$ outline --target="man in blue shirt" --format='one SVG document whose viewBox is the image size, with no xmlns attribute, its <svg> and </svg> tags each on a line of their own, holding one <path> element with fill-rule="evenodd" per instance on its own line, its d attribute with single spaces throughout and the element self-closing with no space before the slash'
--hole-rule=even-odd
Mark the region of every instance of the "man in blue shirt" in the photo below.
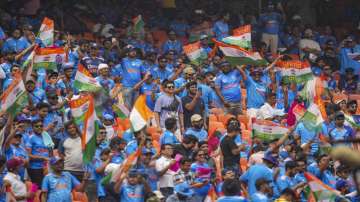
<svg viewBox="0 0 360 202">
<path fill-rule="evenodd" d="M 229 113 L 234 114 L 232 115 L 237 115 L 242 113 L 241 102 L 241 89 L 240 82 L 242 79 L 241 75 L 237 69 L 232 69 L 230 63 L 226 62 L 221 62 L 220 66 L 222 73 L 220 73 L 217 77 L 215 81 L 215 89 L 217 94 L 222 101 L 225 107 L 225 110 Z"/>
<path fill-rule="evenodd" d="M 259 19 L 261 25 L 263 29 L 262 30 L 263 32 L 262 37 L 262 41 L 266 43 L 267 47 L 271 46 L 270 47 L 272 55 L 277 53 L 278 43 L 278 36 L 280 28 L 282 21 L 282 16 L 273 9 L 275 9 L 273 4 L 271 3 L 270 3 L 267 8 L 267 12 L 261 15 Z"/>
<path fill-rule="evenodd" d="M 129 47 L 127 55 L 127 57 L 123 58 L 120 69 L 122 81 L 123 89 L 123 96 L 125 105 L 130 109 L 131 109 L 135 101 L 135 100 L 138 96 L 138 91 L 134 90 L 134 86 L 140 82 L 141 82 L 142 75 L 146 74 L 145 73 L 145 70 L 144 65 L 142 60 L 138 59 L 137 58 L 137 53 L 135 48 L 133 47 Z"/>
<path fill-rule="evenodd" d="M 2 47 L 2 53 L 5 53 L 14 52 L 18 53 L 30 46 L 29 42 L 23 37 L 22 38 L 21 30 L 19 29 L 15 29 L 12 33 L 12 37 L 8 38 L 4 43 Z"/>
<path fill-rule="evenodd" d="M 96 77 L 96 79 L 104 89 L 108 92 L 113 88 L 115 87 L 115 82 L 111 79 L 109 77 L 109 66 L 107 64 L 103 63 L 100 63 L 98 67 L 99 76 Z"/>
<path fill-rule="evenodd" d="M 36 83 L 37 82 L 32 79 L 26 81 L 25 86 L 29 96 L 32 102 L 32 104 L 36 105 L 41 102 L 46 102 L 46 95 L 44 90 L 40 88 L 35 86 Z"/>
<path fill-rule="evenodd" d="M 272 182 L 265 178 L 260 178 L 255 181 L 256 190 L 258 190 L 255 193 L 251 194 L 249 192 L 251 201 L 256 202 L 268 202 L 272 201 L 271 199 L 272 193 L 273 195 L 273 190 L 270 184 Z"/>
<path fill-rule="evenodd" d="M 300 142 L 301 146 L 304 150 L 308 150 L 308 162 L 313 162 L 315 154 L 318 152 L 319 148 L 318 133 L 315 131 L 309 129 L 305 126 L 303 122 L 299 122 L 296 126 L 295 130 L 294 131 L 294 135 L 295 139 L 300 139 Z"/>
<path fill-rule="evenodd" d="M 192 127 L 189 127 L 185 132 L 185 136 L 188 135 L 193 135 L 198 138 L 199 143 L 200 142 L 203 141 L 207 141 L 208 139 L 208 135 L 207 131 L 203 129 L 204 122 L 202 118 L 199 114 L 195 114 L 191 116 L 191 123 Z"/>
<path fill-rule="evenodd" d="M 329 169 L 329 165 L 331 158 L 329 155 L 323 154 L 324 155 L 320 155 L 317 159 L 317 162 L 312 163 L 307 167 L 307 171 L 319 179 L 324 183 L 329 186 L 333 188 L 335 188 L 336 183 L 336 179 L 335 177 Z"/>
<path fill-rule="evenodd" d="M 119 180 L 117 180 L 114 186 L 114 188 L 115 192 L 119 193 L 120 197 L 119 201 L 124 202 L 142 202 L 144 201 L 145 193 L 147 193 L 151 192 L 151 189 L 146 180 L 139 174 L 137 170 L 133 169 L 131 170 L 130 170 L 126 178 L 127 178 L 127 182 L 124 182 L 125 178 L 125 175 L 121 176 Z"/>
<path fill-rule="evenodd" d="M 167 53 L 171 50 L 175 51 L 177 55 L 178 54 L 182 53 L 182 44 L 178 39 L 177 41 L 176 33 L 174 31 L 170 31 L 168 34 L 169 40 L 168 40 L 163 44 L 162 49 L 162 53 L 166 54 Z"/>
<path fill-rule="evenodd" d="M 41 194 L 42 201 L 55 202 L 71 202 L 72 200 L 71 195 L 72 197 L 72 190 L 74 189 L 79 192 L 84 192 L 89 175 L 89 173 L 85 173 L 83 179 L 81 183 L 73 176 L 68 172 L 63 171 L 64 167 L 64 160 L 57 157 L 52 157 L 49 162 L 52 168 L 52 172 L 45 176 L 41 186 L 42 196 Z"/>
<path fill-rule="evenodd" d="M 352 128 L 349 126 L 344 126 L 345 118 L 344 114 L 341 112 L 339 112 L 335 114 L 335 128 L 330 131 L 329 134 L 330 139 L 334 141 L 341 140 L 345 140 L 350 139 L 354 137 L 354 133 Z"/>
<path fill-rule="evenodd" d="M 170 117 L 165 120 L 165 125 L 166 131 L 161 135 L 160 140 L 160 145 L 171 144 L 171 145 L 178 144 L 180 143 L 178 139 L 176 138 L 175 133 L 177 129 L 177 120 L 174 118 Z"/>
<path fill-rule="evenodd" d="M 226 37 L 229 36 L 229 27 L 228 22 L 230 18 L 230 15 L 227 13 L 223 13 L 221 19 L 220 19 L 217 21 L 215 23 L 212 29 L 212 30 L 214 33 L 217 40 L 221 40 Z"/>
<path fill-rule="evenodd" d="M 286 173 L 276 179 L 276 190 L 278 195 L 280 195 L 285 189 L 289 188 L 295 190 L 302 187 L 303 186 L 307 184 L 305 182 L 297 183 L 294 177 L 296 175 L 297 171 L 297 166 L 296 162 L 292 161 L 288 161 L 285 165 Z"/>
<path fill-rule="evenodd" d="M 99 56 L 98 51 L 99 53 L 99 46 L 95 43 L 91 43 L 90 46 L 90 51 L 89 56 L 87 56 L 83 57 L 81 61 L 94 77 L 97 76 L 97 72 L 99 64 L 103 63 L 105 62 L 104 58 L 100 57 Z"/>
<path fill-rule="evenodd" d="M 151 74 L 155 80 L 159 80 L 161 84 L 165 79 L 168 79 L 168 81 L 173 73 L 167 66 L 167 60 L 164 56 L 160 56 L 158 59 L 158 66 L 151 70 Z"/>
<path fill-rule="evenodd" d="M 240 196 L 240 182 L 236 179 L 229 179 L 225 180 L 222 186 L 222 191 L 224 194 L 225 195 L 217 199 L 217 202 L 245 202 L 249 201 L 244 198 L 245 197 Z"/>
</svg>

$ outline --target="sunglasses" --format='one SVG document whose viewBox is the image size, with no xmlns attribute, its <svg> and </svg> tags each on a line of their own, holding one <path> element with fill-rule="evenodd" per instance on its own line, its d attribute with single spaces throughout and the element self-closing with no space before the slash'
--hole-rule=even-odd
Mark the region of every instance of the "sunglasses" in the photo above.
<svg viewBox="0 0 360 202">
<path fill-rule="evenodd" d="M 204 156 L 206 155 L 204 154 L 198 154 L 199 157 Z"/>
<path fill-rule="evenodd" d="M 100 134 L 106 134 L 106 132 L 100 132 Z"/>
<path fill-rule="evenodd" d="M 42 128 L 44 126 L 42 125 L 34 125 L 35 128 Z"/>
<path fill-rule="evenodd" d="M 172 89 L 176 88 L 174 87 L 176 86 L 170 85 L 168 86 L 167 87 L 167 88 Z"/>
</svg>

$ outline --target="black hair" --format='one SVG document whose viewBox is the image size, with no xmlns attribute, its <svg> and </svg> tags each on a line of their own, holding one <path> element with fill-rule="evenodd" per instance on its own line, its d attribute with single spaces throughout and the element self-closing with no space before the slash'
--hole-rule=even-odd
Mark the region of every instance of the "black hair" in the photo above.
<svg viewBox="0 0 360 202">
<path fill-rule="evenodd" d="M 164 79 L 162 83 L 162 86 L 165 87 L 167 86 L 165 85 L 172 84 L 174 85 L 174 82 L 170 80 L 166 79 Z"/>
<path fill-rule="evenodd" d="M 167 118 L 165 121 L 165 128 L 168 130 L 172 130 L 176 127 L 177 121 L 175 118 L 169 117 L 171 118 Z"/>
<path fill-rule="evenodd" d="M 206 141 L 199 141 L 198 145 L 199 149 L 202 145 L 208 144 L 208 142 Z"/>
<path fill-rule="evenodd" d="M 101 151 L 100 156 L 110 154 L 111 150 L 109 148 L 105 148 Z"/>
<path fill-rule="evenodd" d="M 226 126 L 227 132 L 241 132 L 240 122 L 234 117 L 232 117 L 228 119 Z"/>
<path fill-rule="evenodd" d="M 196 161 L 196 156 L 197 156 L 199 152 L 203 152 L 206 153 L 202 150 L 196 150 L 195 152 L 194 150 L 193 157 L 193 161 Z"/>
<path fill-rule="evenodd" d="M 326 154 L 322 154 L 318 156 L 317 159 L 318 164 L 321 160 L 323 158 L 329 156 Z"/>
<path fill-rule="evenodd" d="M 181 141 L 185 144 L 195 143 L 199 141 L 198 140 L 196 136 L 192 135 L 187 135 L 183 137 L 183 141 Z"/>
<path fill-rule="evenodd" d="M 281 195 L 285 195 L 290 196 L 294 199 L 297 198 L 296 195 L 296 193 L 290 188 L 285 188 L 281 193 Z"/>
<path fill-rule="evenodd" d="M 222 192 L 223 192 L 225 196 L 235 196 L 239 194 L 240 190 L 240 182 L 236 179 L 226 179 L 223 184 L 222 188 Z"/>
<path fill-rule="evenodd" d="M 46 108 L 50 109 L 50 105 L 47 103 L 41 102 L 37 104 L 36 107 L 38 109 Z"/>
<path fill-rule="evenodd" d="M 74 125 L 78 134 L 80 134 L 80 131 L 77 126 L 75 122 L 73 121 L 75 120 L 70 120 L 68 121 L 64 124 L 65 131 L 66 130 L 67 132 L 67 130 L 70 125 Z"/>
<path fill-rule="evenodd" d="M 109 147 L 111 148 L 109 149 L 115 149 L 118 145 L 122 143 L 124 141 L 119 137 L 115 137 L 111 139 Z"/>
<path fill-rule="evenodd" d="M 163 55 L 160 55 L 157 60 L 159 61 L 163 59 L 167 59 L 166 60 L 168 59 Z"/>
<path fill-rule="evenodd" d="M 191 86 L 197 85 L 197 82 L 195 81 L 191 81 L 187 83 L 186 86 L 187 89 L 190 89 Z"/>
<path fill-rule="evenodd" d="M 164 150 L 166 146 L 171 146 L 172 148 L 172 145 L 170 144 L 162 144 L 161 147 L 161 151 L 163 151 Z"/>
<path fill-rule="evenodd" d="M 255 185 L 255 186 L 258 192 L 261 188 L 261 186 L 265 185 L 263 184 L 268 184 L 269 183 L 268 180 L 267 180 L 264 178 L 260 178 L 256 180 Z"/>
<path fill-rule="evenodd" d="M 285 168 L 286 170 L 293 169 L 297 167 L 297 163 L 293 161 L 288 161 L 287 163 L 286 161 Z"/>
<path fill-rule="evenodd" d="M 180 160 L 180 165 L 183 165 L 188 162 L 192 163 L 193 162 L 190 158 L 184 157 Z"/>
<path fill-rule="evenodd" d="M 276 94 L 270 91 L 271 92 L 267 92 L 266 97 L 268 99 L 272 97 L 276 97 Z"/>
<path fill-rule="evenodd" d="M 358 104 L 356 100 L 349 100 L 347 103 L 347 107 L 349 107 L 354 104 L 358 105 L 356 104 Z"/>
</svg>

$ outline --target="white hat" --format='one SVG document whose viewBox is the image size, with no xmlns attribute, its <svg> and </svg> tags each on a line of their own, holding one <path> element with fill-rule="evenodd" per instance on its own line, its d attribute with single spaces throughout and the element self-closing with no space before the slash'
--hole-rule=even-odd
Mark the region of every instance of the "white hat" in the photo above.
<svg viewBox="0 0 360 202">
<path fill-rule="evenodd" d="M 98 66 L 98 70 L 104 69 L 105 68 L 109 68 L 109 66 L 108 65 L 104 63 L 100 63 Z"/>
</svg>

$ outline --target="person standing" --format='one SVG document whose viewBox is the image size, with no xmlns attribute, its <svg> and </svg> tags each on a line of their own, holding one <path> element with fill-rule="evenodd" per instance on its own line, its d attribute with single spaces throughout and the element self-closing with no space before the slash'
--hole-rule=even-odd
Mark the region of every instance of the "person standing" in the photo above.
<svg viewBox="0 0 360 202">
<path fill-rule="evenodd" d="M 161 156 L 155 163 L 156 170 L 160 176 L 159 181 L 159 187 L 162 194 L 167 198 L 172 194 L 173 194 L 174 190 L 174 188 L 173 177 L 176 173 L 169 168 L 177 162 L 172 158 L 173 152 L 173 146 L 168 144 L 163 144 L 165 145 L 161 145 Z"/>
<path fill-rule="evenodd" d="M 187 84 L 187 95 L 181 99 L 183 107 L 184 113 L 184 125 L 185 129 L 187 129 L 191 127 L 191 117 L 195 114 L 202 115 L 200 116 L 205 116 L 205 106 L 204 102 L 201 98 L 202 94 L 201 90 L 198 90 L 198 86 L 196 81 L 192 81 Z"/>
</svg>

